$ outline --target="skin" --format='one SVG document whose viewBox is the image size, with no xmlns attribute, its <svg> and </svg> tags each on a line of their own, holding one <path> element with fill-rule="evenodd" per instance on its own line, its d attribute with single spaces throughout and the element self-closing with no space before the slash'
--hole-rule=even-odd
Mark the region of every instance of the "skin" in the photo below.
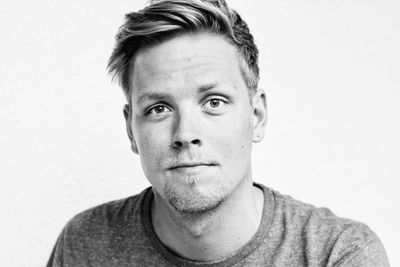
<svg viewBox="0 0 400 267">
<path fill-rule="evenodd" d="M 208 261 L 222 258 L 238 249 L 250 240 L 259 227 L 263 206 L 263 193 L 252 184 L 251 165 L 251 157 L 252 143 L 262 141 L 266 120 L 266 102 L 264 93 L 260 88 L 250 95 L 241 73 L 237 49 L 222 37 L 208 33 L 177 36 L 153 47 L 140 50 L 135 57 L 132 79 L 131 105 L 125 106 L 124 111 L 127 124 L 127 129 L 133 151 L 139 155 L 144 172 L 152 186 L 155 196 L 152 205 L 152 222 L 157 235 L 164 244 L 182 257 L 200 261 Z"/>
</svg>

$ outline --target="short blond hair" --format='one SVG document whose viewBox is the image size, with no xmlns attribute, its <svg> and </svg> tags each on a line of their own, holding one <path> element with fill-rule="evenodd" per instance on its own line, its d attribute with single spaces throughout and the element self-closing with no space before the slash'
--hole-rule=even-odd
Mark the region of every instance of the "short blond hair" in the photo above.
<svg viewBox="0 0 400 267">
<path fill-rule="evenodd" d="M 259 79 L 258 55 L 258 51 L 253 38 L 246 23 L 235 10 L 229 8 L 224 0 L 152 0 L 148 6 L 137 12 L 132 12 L 125 15 L 126 21 L 120 28 L 116 38 L 116 45 L 109 60 L 108 67 L 109 73 L 113 75 L 118 81 L 127 97 L 131 94 L 131 78 L 133 70 L 133 62 L 136 52 L 140 49 L 153 46 L 161 43 L 178 35 L 202 32 L 209 32 L 223 37 L 237 49 L 242 74 L 248 88 L 251 91 L 257 88 Z"/>
</svg>

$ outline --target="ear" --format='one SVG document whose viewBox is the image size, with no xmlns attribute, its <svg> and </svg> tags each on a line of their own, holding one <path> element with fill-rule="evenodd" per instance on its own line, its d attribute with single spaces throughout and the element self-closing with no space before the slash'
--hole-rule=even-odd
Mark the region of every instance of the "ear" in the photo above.
<svg viewBox="0 0 400 267">
<path fill-rule="evenodd" d="M 131 126 L 132 118 L 132 114 L 130 106 L 127 104 L 123 106 L 123 111 L 126 123 L 126 127 L 127 133 L 131 143 L 131 148 L 134 153 L 138 154 L 138 150 L 137 147 L 132 130 Z"/>
<path fill-rule="evenodd" d="M 265 133 L 265 129 L 267 121 L 267 102 L 265 92 L 261 89 L 257 89 L 257 90 L 252 97 L 253 119 L 253 142 L 256 143 L 260 142 L 263 138 Z"/>
</svg>

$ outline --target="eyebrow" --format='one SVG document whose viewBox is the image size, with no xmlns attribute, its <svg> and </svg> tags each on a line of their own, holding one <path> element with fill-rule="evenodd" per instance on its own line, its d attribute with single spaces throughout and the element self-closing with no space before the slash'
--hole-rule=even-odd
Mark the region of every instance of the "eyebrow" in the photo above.
<svg viewBox="0 0 400 267">
<path fill-rule="evenodd" d="M 146 99 L 150 100 L 155 99 L 163 99 L 169 96 L 168 95 L 168 94 L 156 92 L 148 92 L 138 97 L 136 103 L 138 104 L 142 102 L 142 101 Z"/>
<path fill-rule="evenodd" d="M 199 93 L 203 93 L 214 88 L 218 86 L 218 83 L 211 83 L 209 84 L 201 85 L 198 89 L 198 91 Z"/>
</svg>

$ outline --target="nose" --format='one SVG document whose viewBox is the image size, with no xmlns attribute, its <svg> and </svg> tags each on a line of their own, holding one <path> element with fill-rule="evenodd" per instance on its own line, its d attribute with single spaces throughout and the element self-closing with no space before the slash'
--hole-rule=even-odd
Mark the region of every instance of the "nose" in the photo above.
<svg viewBox="0 0 400 267">
<path fill-rule="evenodd" d="M 198 120 L 195 115 L 188 112 L 180 112 L 176 117 L 174 125 L 174 128 L 172 140 L 172 147 L 176 149 L 188 148 L 191 146 L 201 146 L 202 142 L 199 135 L 200 126 Z"/>
</svg>

